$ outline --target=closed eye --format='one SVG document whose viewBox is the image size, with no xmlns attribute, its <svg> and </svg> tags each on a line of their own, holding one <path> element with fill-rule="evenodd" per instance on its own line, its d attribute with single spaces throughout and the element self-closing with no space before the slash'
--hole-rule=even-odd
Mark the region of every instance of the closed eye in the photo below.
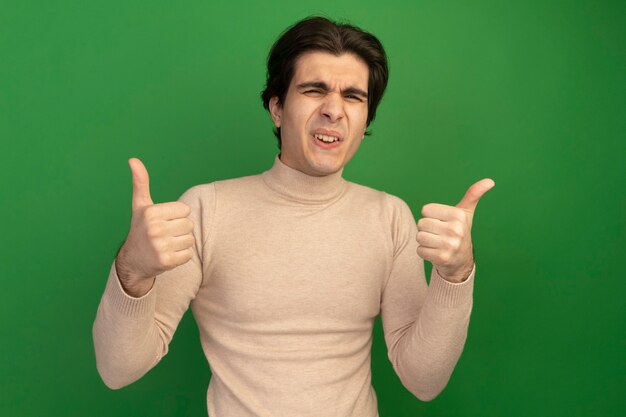
<svg viewBox="0 0 626 417">
<path fill-rule="evenodd" d="M 345 97 L 348 99 L 352 100 L 356 100 L 360 102 L 364 101 L 362 99 L 362 98 L 356 95 L 346 95 Z"/>
</svg>

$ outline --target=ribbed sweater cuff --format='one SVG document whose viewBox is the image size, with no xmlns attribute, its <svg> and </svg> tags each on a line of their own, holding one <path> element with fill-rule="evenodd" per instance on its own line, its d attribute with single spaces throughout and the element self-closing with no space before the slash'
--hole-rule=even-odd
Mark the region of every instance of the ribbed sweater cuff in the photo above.
<svg viewBox="0 0 626 417">
<path fill-rule="evenodd" d="M 476 269 L 475 264 L 468 278 L 464 281 L 460 283 L 453 283 L 442 278 L 438 273 L 434 266 L 432 270 L 429 288 L 429 296 L 438 304 L 448 307 L 454 307 L 468 303 L 472 300 L 473 292 L 475 269 Z"/>
<path fill-rule="evenodd" d="M 150 291 L 140 298 L 136 298 L 129 295 L 125 292 L 119 280 L 115 266 L 115 261 L 113 261 L 104 295 L 106 299 L 113 308 L 120 313 L 126 316 L 138 318 L 154 315 L 156 300 L 156 293 L 153 287 Z"/>
</svg>

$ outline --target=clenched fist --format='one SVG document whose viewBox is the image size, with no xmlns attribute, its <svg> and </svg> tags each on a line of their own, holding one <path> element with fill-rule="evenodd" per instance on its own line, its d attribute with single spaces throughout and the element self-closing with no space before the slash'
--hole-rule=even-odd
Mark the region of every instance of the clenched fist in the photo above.
<svg viewBox="0 0 626 417">
<path fill-rule="evenodd" d="M 171 202 L 154 204 L 150 196 L 148 172 L 141 161 L 136 158 L 130 158 L 129 164 L 132 174 L 133 189 L 132 198 L 132 218 L 129 234 L 116 259 L 116 268 L 120 281 L 126 292 L 135 297 L 140 297 L 147 293 L 153 285 L 156 276 L 187 262 L 192 258 L 193 248 L 195 241 L 192 233 L 193 229 L 193 222 L 187 218 L 191 211 L 190 207 L 181 202 Z"/>
<path fill-rule="evenodd" d="M 422 211 L 423 218 L 416 223 L 418 231 L 416 238 L 418 245 L 417 252 L 420 257 L 431 262 L 441 276 L 445 279 L 452 282 L 462 282 L 468 277 L 472 270 L 474 264 L 471 235 L 472 222 L 475 209 L 481 197 L 496 184 L 492 179 L 483 179 L 474 184 L 469 188 L 461 201 L 455 206 L 450 206 L 432 203 L 423 206 Z"/>
</svg>

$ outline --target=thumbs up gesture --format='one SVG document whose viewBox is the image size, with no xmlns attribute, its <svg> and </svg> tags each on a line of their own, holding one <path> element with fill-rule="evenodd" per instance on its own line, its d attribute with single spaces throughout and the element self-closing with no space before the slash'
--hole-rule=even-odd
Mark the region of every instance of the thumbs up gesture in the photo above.
<svg viewBox="0 0 626 417">
<path fill-rule="evenodd" d="M 418 244 L 417 252 L 420 257 L 431 262 L 441 276 L 445 279 L 452 282 L 462 282 L 468 277 L 472 270 L 474 265 L 471 229 L 474 212 L 481 197 L 496 184 L 493 180 L 487 178 L 477 182 L 470 187 L 461 201 L 455 206 L 450 206 L 432 203 L 424 206 L 421 212 L 423 216 L 417 223 L 418 231 L 416 237 Z"/>
<path fill-rule="evenodd" d="M 116 268 L 119 279 L 126 292 L 135 297 L 140 297 L 149 291 L 153 284 L 156 276 L 166 271 L 188 262 L 192 257 L 194 243 L 193 230 L 193 222 L 187 218 L 191 211 L 189 206 L 181 202 L 171 202 L 154 204 L 150 196 L 148 172 L 142 162 L 136 158 L 130 158 L 129 163 L 132 174 L 133 191 L 132 196 L 132 218 L 129 234 L 116 259 Z"/>
</svg>

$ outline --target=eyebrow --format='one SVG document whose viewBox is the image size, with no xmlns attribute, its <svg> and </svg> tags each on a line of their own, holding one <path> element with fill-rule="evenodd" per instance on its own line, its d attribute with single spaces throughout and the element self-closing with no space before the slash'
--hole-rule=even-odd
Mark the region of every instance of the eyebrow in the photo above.
<svg viewBox="0 0 626 417">
<path fill-rule="evenodd" d="M 308 82 L 305 82 L 297 85 L 296 88 L 300 90 L 313 87 L 322 90 L 325 92 L 331 91 L 329 87 L 325 82 L 321 81 L 312 81 Z M 359 88 L 351 86 L 341 91 L 343 95 L 348 94 L 352 94 L 360 96 L 365 99 L 369 98 L 368 97 L 368 93 Z"/>
</svg>

